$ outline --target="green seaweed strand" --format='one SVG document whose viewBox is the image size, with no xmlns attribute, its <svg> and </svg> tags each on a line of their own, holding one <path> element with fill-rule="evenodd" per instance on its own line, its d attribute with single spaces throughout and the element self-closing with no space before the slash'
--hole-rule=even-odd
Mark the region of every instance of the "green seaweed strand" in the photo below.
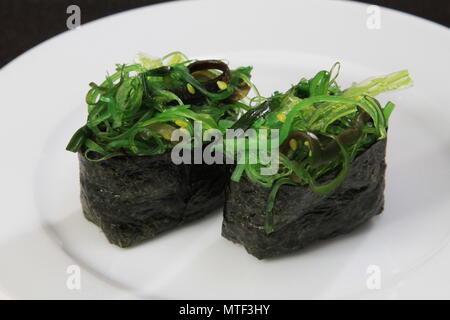
<svg viewBox="0 0 450 320">
<path fill-rule="evenodd" d="M 151 155 L 164 153 L 174 145 L 170 142 L 171 133 L 178 128 L 185 128 L 192 133 L 194 120 L 202 122 L 204 130 L 211 129 L 224 130 L 224 124 L 233 122 L 237 116 L 252 107 L 236 100 L 241 96 L 237 94 L 234 99 L 228 99 L 242 87 L 242 82 L 252 87 L 250 80 L 251 67 L 241 67 L 235 70 L 229 70 L 229 81 L 224 89 L 213 92 L 206 90 L 202 82 L 191 74 L 187 65 L 191 62 L 181 52 L 173 52 L 160 59 L 153 59 L 141 55 L 142 64 L 126 65 L 118 65 L 114 74 L 107 77 L 101 85 L 90 83 L 90 89 L 86 96 L 88 115 L 86 124 L 76 131 L 65 149 L 72 152 L 83 152 L 88 160 L 97 161 L 120 155 Z M 195 93 L 196 100 L 188 100 Z"/>
<path fill-rule="evenodd" d="M 295 184 L 288 178 L 283 178 L 278 180 L 277 180 L 272 187 L 267 202 L 267 204 L 265 212 L 265 222 L 264 229 L 267 235 L 273 232 L 274 232 L 273 213 L 273 209 L 276 198 L 276 196 L 281 186 L 285 184 Z"/>
</svg>

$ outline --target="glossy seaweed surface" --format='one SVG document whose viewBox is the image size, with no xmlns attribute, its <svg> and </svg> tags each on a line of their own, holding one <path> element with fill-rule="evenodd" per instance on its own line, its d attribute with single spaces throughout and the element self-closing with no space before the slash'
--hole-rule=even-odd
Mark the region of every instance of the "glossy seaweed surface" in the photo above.
<svg viewBox="0 0 450 320">
<path fill-rule="evenodd" d="M 79 152 L 81 195 L 81 199 L 83 211 L 86 218 L 101 227 L 104 233 L 110 242 L 121 247 L 128 247 L 152 238 L 163 232 L 204 216 L 223 205 L 224 197 L 223 191 L 226 181 L 225 165 L 176 165 L 171 162 L 170 153 L 148 156 L 120 156 L 97 162 L 88 161 Z"/>
<path fill-rule="evenodd" d="M 341 185 L 329 195 L 321 195 L 314 192 L 307 186 L 299 186 L 283 185 L 278 192 L 273 210 L 274 222 L 274 232 L 267 234 L 264 229 L 265 210 L 270 189 L 253 183 L 243 177 L 239 183 L 231 181 L 226 190 L 222 235 L 229 240 L 243 245 L 249 253 L 260 259 L 272 257 L 293 252 L 302 248 L 317 240 L 329 238 L 349 232 L 383 211 L 385 178 L 385 160 L 386 138 L 374 144 L 352 161 L 347 177 Z M 324 182 L 331 180 L 336 173 L 331 172 L 320 179 Z"/>
</svg>

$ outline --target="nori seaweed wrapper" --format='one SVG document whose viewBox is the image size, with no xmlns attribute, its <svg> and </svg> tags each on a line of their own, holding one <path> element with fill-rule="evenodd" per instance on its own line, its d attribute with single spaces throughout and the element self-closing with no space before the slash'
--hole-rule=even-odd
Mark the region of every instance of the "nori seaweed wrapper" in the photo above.
<svg viewBox="0 0 450 320">
<path fill-rule="evenodd" d="M 243 175 L 239 183 L 231 181 L 226 190 L 222 235 L 229 240 L 243 245 L 249 253 L 260 259 L 267 258 L 289 253 L 302 248 L 317 240 L 329 238 L 349 232 L 383 211 L 384 200 L 385 172 L 386 166 L 385 161 L 386 139 L 382 139 L 374 144 L 358 156 L 351 162 L 349 171 L 343 183 L 331 193 L 327 195 L 321 195 L 314 192 L 307 186 L 301 186 L 283 185 L 278 192 L 273 209 L 274 225 L 274 232 L 267 234 L 264 229 L 265 211 L 269 194 L 271 189 L 252 183 Z M 337 172 L 331 172 L 322 177 L 321 181 L 325 182 L 333 178 Z"/>
<path fill-rule="evenodd" d="M 128 247 L 152 238 L 163 232 L 204 216 L 222 206 L 224 201 L 224 189 L 226 182 L 226 165 L 214 164 L 186 164 L 176 165 L 171 161 L 170 152 L 161 155 L 143 156 L 120 156 L 96 162 L 87 160 L 81 153 L 78 153 L 80 168 L 81 202 L 85 217 L 100 227 L 110 242 L 121 247 Z"/>
</svg>

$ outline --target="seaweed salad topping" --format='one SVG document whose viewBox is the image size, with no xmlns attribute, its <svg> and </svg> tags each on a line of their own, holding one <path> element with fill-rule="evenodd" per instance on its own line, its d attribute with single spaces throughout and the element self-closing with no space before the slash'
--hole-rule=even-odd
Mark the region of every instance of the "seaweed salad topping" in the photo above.
<svg viewBox="0 0 450 320">
<path fill-rule="evenodd" d="M 354 83 L 350 88 L 342 90 L 336 81 L 340 68 L 340 63 L 335 63 L 330 71 L 320 71 L 310 79 L 302 79 L 285 93 L 276 92 L 257 107 L 249 111 L 238 120 L 233 127 L 245 129 L 279 129 L 279 168 L 277 173 L 272 175 L 261 175 L 261 163 L 252 164 L 248 163 L 237 165 L 231 178 L 234 182 L 239 182 L 243 173 L 253 183 L 272 188 L 267 203 L 266 212 L 265 231 L 269 234 L 274 231 L 272 210 L 278 190 L 283 184 L 296 185 L 306 185 L 319 194 L 328 194 L 335 190 L 344 180 L 352 160 L 358 155 L 379 140 L 386 138 L 389 118 L 395 106 L 392 102 L 388 102 L 384 107 L 373 97 L 383 92 L 407 87 L 413 85 L 407 69 L 381 77 L 369 79 L 360 83 Z M 332 180 L 321 181 L 321 177 L 330 172 L 336 172 Z"/>
<path fill-rule="evenodd" d="M 375 97 L 380 93 L 412 86 L 412 80 L 406 70 L 352 84 L 348 89 L 341 89 L 336 80 L 340 70 L 340 63 L 335 63 L 330 70 L 322 70 L 310 79 L 303 78 L 284 93 L 276 91 L 268 98 L 261 97 L 258 91 L 251 81 L 251 67 L 241 67 L 231 70 L 226 62 L 219 60 L 190 60 L 181 52 L 173 52 L 160 59 L 154 59 L 142 54 L 138 56 L 138 63 L 130 65 L 117 65 L 116 72 L 99 85 L 91 83 L 86 99 L 88 107 L 87 123 L 75 133 L 67 146 L 67 150 L 80 153 L 89 161 L 100 161 L 119 156 L 143 156 L 163 154 L 172 149 L 176 142 L 170 140 L 175 129 L 187 130 L 193 137 L 195 121 L 201 122 L 202 130 L 217 129 L 224 135 L 227 129 L 243 130 L 252 129 L 262 135 L 266 134 L 266 146 L 256 148 L 260 150 L 270 145 L 269 149 L 278 151 L 278 171 L 268 175 L 263 171 L 269 165 L 261 160 L 238 162 L 231 177 L 232 181 L 239 182 L 243 175 L 251 182 L 271 189 L 266 205 L 264 230 L 268 234 L 273 232 L 274 218 L 272 212 L 278 190 L 284 185 L 307 186 L 318 194 L 331 194 L 345 179 L 352 161 L 378 141 L 387 138 L 388 120 L 395 106 L 391 101 L 383 107 Z M 236 135 L 237 139 L 244 140 L 245 148 L 250 148 L 248 137 Z M 252 88 L 257 95 L 253 99 L 246 98 Z M 278 129 L 278 139 L 272 139 L 272 129 Z M 233 153 L 235 159 L 240 156 Z"/>
<path fill-rule="evenodd" d="M 121 155 L 131 155 L 142 156 L 166 153 L 172 147 L 171 134 L 176 129 L 183 128 L 193 133 L 193 121 L 201 121 L 204 130 L 214 128 L 223 132 L 232 125 L 239 115 L 250 108 L 239 100 L 245 98 L 253 85 L 250 81 L 252 67 L 241 67 L 231 71 L 227 64 L 219 60 L 188 60 L 186 56 L 179 52 L 173 52 L 160 59 L 154 59 L 142 54 L 138 55 L 138 63 L 131 65 L 117 65 L 116 72 L 99 85 L 90 82 L 91 88 L 86 97 L 88 108 L 87 123 L 74 134 L 67 147 L 68 151 L 83 153 L 87 160 L 98 161 Z"/>
</svg>

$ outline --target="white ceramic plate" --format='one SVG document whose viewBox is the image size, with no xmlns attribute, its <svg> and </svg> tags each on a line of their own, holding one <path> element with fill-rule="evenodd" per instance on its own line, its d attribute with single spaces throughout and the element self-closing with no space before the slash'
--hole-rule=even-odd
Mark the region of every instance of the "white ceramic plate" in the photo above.
<svg viewBox="0 0 450 320">
<path fill-rule="evenodd" d="M 31 50 L 0 70 L 1 106 L 1 156 L 0 295 L 13 298 L 247 298 L 255 299 L 346 298 L 450 298 L 450 199 L 450 109 L 448 103 L 450 63 L 450 33 L 446 28 L 419 18 L 382 8 L 380 12 L 380 29 L 367 28 L 368 5 L 341 1 L 240 1 L 181 1 L 134 10 L 103 19 L 51 39 Z M 264 94 L 287 88 L 302 76 L 312 76 L 317 70 L 328 69 L 336 60 L 342 63 L 340 80 L 344 86 L 358 80 L 407 68 L 416 82 L 413 88 L 381 96 L 382 103 L 392 99 L 397 105 L 391 124 L 387 161 L 388 165 L 385 212 L 365 226 L 349 235 L 326 241 L 293 255 L 268 261 L 259 261 L 220 236 L 221 216 L 218 212 L 199 222 L 167 234 L 133 249 L 120 249 L 109 244 L 98 228 L 84 219 L 80 209 L 77 160 L 75 155 L 64 150 L 73 132 L 85 121 L 86 113 L 83 101 L 90 81 L 100 81 L 116 63 L 130 62 L 136 52 L 143 51 L 158 56 L 178 49 L 193 57 L 225 58 L 233 65 L 254 65 L 254 81 Z M 81 290 L 70 290 L 67 286 L 70 265 L 79 265 L 81 272 Z M 372 271 L 372 265 L 380 271 L 381 289 L 366 286 Z"/>
</svg>

